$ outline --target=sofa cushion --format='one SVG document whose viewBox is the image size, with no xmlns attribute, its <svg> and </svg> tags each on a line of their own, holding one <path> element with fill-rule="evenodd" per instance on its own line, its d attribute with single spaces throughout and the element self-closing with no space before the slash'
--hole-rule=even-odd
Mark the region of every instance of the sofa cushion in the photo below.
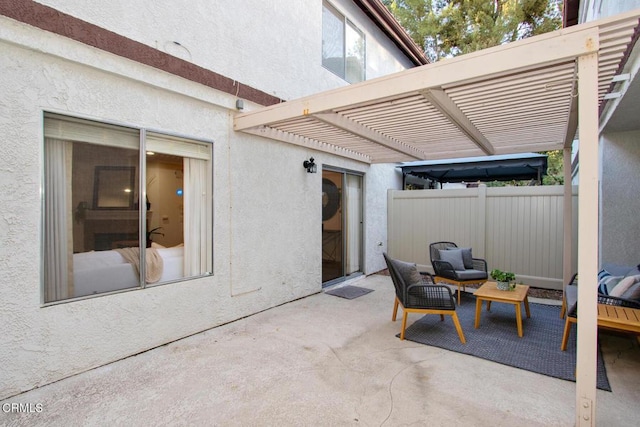
<svg viewBox="0 0 640 427">
<path fill-rule="evenodd" d="M 459 249 L 450 249 L 446 250 L 440 250 L 439 252 L 440 256 L 440 260 L 450 263 L 453 269 L 457 271 L 460 270 L 465 270 L 465 268 L 462 255 L 462 251 Z"/>
<path fill-rule="evenodd" d="M 636 281 L 626 292 L 622 294 L 621 298 L 627 299 L 629 300 L 640 301 L 640 281 Z"/>
<path fill-rule="evenodd" d="M 610 274 L 614 276 L 627 276 L 633 270 L 637 268 L 631 265 L 622 265 L 610 263 L 605 263 L 602 267 L 604 271 L 606 271 Z M 633 275 L 640 274 L 639 272 L 635 274 L 630 274 Z"/>
<path fill-rule="evenodd" d="M 487 272 L 479 270 L 472 269 L 468 269 L 463 271 L 456 271 L 458 278 L 463 281 L 472 280 L 487 280 L 488 276 Z"/>
<path fill-rule="evenodd" d="M 565 286 L 565 296 L 567 311 L 568 315 L 575 316 L 575 311 L 577 304 L 578 290 L 577 286 L 573 285 Z"/>
</svg>

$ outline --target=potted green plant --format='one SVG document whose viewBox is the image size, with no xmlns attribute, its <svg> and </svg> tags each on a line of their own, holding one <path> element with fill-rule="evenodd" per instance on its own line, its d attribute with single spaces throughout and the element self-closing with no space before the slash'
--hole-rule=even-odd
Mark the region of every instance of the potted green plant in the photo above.
<svg viewBox="0 0 640 427">
<path fill-rule="evenodd" d="M 514 273 L 510 272 L 504 272 L 498 269 L 495 269 L 490 272 L 491 277 L 497 282 L 497 288 L 500 290 L 510 290 L 515 289 L 515 287 L 510 284 L 515 281 L 516 277 Z"/>
<path fill-rule="evenodd" d="M 146 243 L 146 247 L 151 249 L 152 243 L 152 236 L 155 234 L 163 236 L 165 235 L 157 230 L 162 229 L 162 227 L 157 227 L 147 231 Z"/>
</svg>

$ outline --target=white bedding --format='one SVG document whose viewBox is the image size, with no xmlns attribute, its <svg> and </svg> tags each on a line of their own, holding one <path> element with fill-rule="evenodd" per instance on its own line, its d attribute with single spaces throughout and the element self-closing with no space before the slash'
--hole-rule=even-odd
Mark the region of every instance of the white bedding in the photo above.
<svg viewBox="0 0 640 427">
<path fill-rule="evenodd" d="M 121 255 L 116 250 L 96 251 L 73 254 L 73 264 L 74 296 L 77 297 L 130 288 L 139 286 L 139 279 L 132 264 L 127 263 Z M 178 279 L 183 277 L 183 247 L 174 247 L 172 248 L 157 248 L 158 252 L 163 259 L 163 271 L 159 283 Z"/>
</svg>

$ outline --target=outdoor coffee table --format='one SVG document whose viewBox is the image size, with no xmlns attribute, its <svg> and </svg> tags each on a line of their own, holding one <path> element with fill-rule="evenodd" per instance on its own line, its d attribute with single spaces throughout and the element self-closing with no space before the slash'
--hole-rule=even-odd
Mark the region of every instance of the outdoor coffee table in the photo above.
<svg viewBox="0 0 640 427">
<path fill-rule="evenodd" d="M 519 337 L 523 336 L 521 309 L 520 304 L 524 302 L 525 310 L 527 318 L 530 318 L 530 313 L 528 299 L 528 295 L 529 285 L 516 285 L 515 290 L 497 290 L 497 282 L 487 282 L 475 291 L 476 302 L 475 323 L 476 330 L 480 325 L 480 318 L 483 300 L 487 302 L 487 311 L 490 311 L 491 302 L 509 303 L 515 305 L 517 329 Z"/>
</svg>

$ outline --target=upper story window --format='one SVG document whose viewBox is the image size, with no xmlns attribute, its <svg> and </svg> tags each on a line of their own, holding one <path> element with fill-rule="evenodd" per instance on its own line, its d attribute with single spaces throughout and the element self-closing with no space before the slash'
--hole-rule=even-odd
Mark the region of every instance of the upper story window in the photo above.
<svg viewBox="0 0 640 427">
<path fill-rule="evenodd" d="M 365 80 L 365 43 L 364 34 L 353 24 L 328 3 L 324 1 L 323 6 L 323 17 L 322 21 L 323 29 L 322 52 L 322 62 L 323 66 L 350 83 L 360 82 Z"/>
<path fill-rule="evenodd" d="M 45 303 L 174 281 L 210 274 L 212 269 L 212 144 L 135 128 L 119 126 L 54 114 L 44 113 L 43 291 Z"/>
</svg>

